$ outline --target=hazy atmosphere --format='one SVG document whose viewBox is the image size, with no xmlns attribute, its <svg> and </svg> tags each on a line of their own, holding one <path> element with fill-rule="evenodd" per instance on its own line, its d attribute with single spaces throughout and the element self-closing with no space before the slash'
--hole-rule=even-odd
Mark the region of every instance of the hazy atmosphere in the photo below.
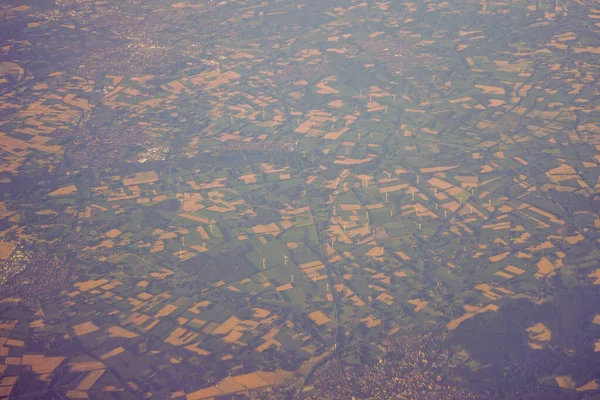
<svg viewBox="0 0 600 400">
<path fill-rule="evenodd" d="M 0 5 L 0 399 L 346 400 L 387 399 L 432 400 L 600 400 L 600 3 L 595 0 L 414 0 L 408 1 L 292 0 L 4 0 Z"/>
</svg>

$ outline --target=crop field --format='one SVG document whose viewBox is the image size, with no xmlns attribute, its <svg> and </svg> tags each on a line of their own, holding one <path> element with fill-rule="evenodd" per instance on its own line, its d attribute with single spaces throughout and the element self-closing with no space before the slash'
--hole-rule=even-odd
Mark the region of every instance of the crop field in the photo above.
<svg viewBox="0 0 600 400">
<path fill-rule="evenodd" d="M 517 398 L 524 395 L 582 399 L 599 391 L 600 187 L 598 67 L 600 12 L 592 1 L 498 1 L 358 2 L 238 1 L 206 2 L 154 0 L 144 2 L 56 1 L 28 2 L 15 0 L 0 6 L 3 24 L 0 73 L 0 398 L 170 398 L 205 399 L 241 395 L 251 398 L 421 398 L 466 399 Z"/>
</svg>

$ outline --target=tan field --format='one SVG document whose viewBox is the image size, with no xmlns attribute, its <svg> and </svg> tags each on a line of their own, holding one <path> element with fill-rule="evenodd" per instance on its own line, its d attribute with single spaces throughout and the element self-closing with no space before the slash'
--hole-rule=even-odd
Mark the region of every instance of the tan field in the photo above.
<svg viewBox="0 0 600 400">
<path fill-rule="evenodd" d="M 187 400 L 198 400 L 211 398 L 220 395 L 230 394 L 244 390 L 255 389 L 263 387 L 278 385 L 282 384 L 293 378 L 293 373 L 281 370 L 277 370 L 273 372 L 258 371 L 248 374 L 233 376 L 226 378 L 220 382 L 218 388 L 215 386 L 208 387 L 189 394 L 186 397 Z"/>
<path fill-rule="evenodd" d="M 86 376 L 80 383 L 75 390 L 86 391 L 90 390 L 95 383 L 101 377 L 105 371 L 104 369 L 97 369 L 99 370 L 94 370 L 88 373 Z"/>
<path fill-rule="evenodd" d="M 83 323 L 73 326 L 73 329 L 76 336 L 81 336 L 99 330 L 100 328 L 90 321 Z"/>
<path fill-rule="evenodd" d="M 564 221 L 563 221 L 559 219 L 554 215 L 536 207 L 532 206 L 528 206 L 528 209 L 537 213 L 547 218 L 553 223 L 561 225 L 564 225 Z"/>
<path fill-rule="evenodd" d="M 79 282 L 74 285 L 81 291 L 84 292 L 94 289 L 107 283 L 108 283 L 108 279 L 100 279 L 96 280 L 91 280 L 83 282 Z"/>
<path fill-rule="evenodd" d="M 193 312 L 191 313 L 199 314 L 201 308 L 205 308 L 209 306 L 211 303 L 211 302 L 207 300 L 196 303 L 194 306 L 193 306 L 188 309 L 188 311 Z"/>
<path fill-rule="evenodd" d="M 21 364 L 31 366 L 32 370 L 38 374 L 49 374 L 53 372 L 63 361 L 66 357 L 46 357 L 43 355 L 24 355 L 21 360 Z"/>
<path fill-rule="evenodd" d="M 458 165 L 454 165 L 454 166 L 431 167 L 427 168 L 421 168 L 420 171 L 422 173 L 430 173 L 441 172 L 450 170 L 454 169 L 458 167 Z"/>
<path fill-rule="evenodd" d="M 77 192 L 77 189 L 75 185 L 70 185 L 58 189 L 48 194 L 48 196 L 65 196 Z"/>
<path fill-rule="evenodd" d="M 233 393 L 246 390 L 247 388 L 246 386 L 239 382 L 237 381 L 235 377 L 228 377 L 224 379 L 219 383 L 219 390 L 223 393 Z"/>
<path fill-rule="evenodd" d="M 339 91 L 329 86 L 324 82 L 322 82 L 315 85 L 319 90 L 318 89 L 317 93 L 322 94 L 334 94 L 339 93 Z"/>
<path fill-rule="evenodd" d="M 584 240 L 584 236 L 580 233 L 578 235 L 566 237 L 565 239 L 567 242 L 568 243 L 572 245 L 576 244 L 581 241 Z"/>
<path fill-rule="evenodd" d="M 21 363 L 21 358 L 19 357 L 5 357 L 4 364 L 7 365 L 20 365 Z"/>
<path fill-rule="evenodd" d="M 118 347 L 106 353 L 101 356 L 100 357 L 101 360 L 104 360 L 109 358 L 120 354 L 124 352 L 126 350 L 122 347 Z"/>
<path fill-rule="evenodd" d="M 117 326 L 114 326 L 106 330 L 109 332 L 109 337 L 129 338 L 133 338 L 138 336 L 138 334 Z"/>
<path fill-rule="evenodd" d="M 221 335 L 226 334 L 237 326 L 242 321 L 236 317 L 232 316 L 224 322 L 217 328 L 212 332 L 212 334 L 217 335 Z"/>
<path fill-rule="evenodd" d="M 510 252 L 504 252 L 506 253 L 497 254 L 499 255 L 489 257 L 490 262 L 494 263 L 502 260 L 508 256 L 509 254 L 510 256 Z"/>
<path fill-rule="evenodd" d="M 259 374 L 255 373 L 241 375 L 234 377 L 236 382 L 245 387 L 250 389 L 255 388 L 267 386 L 270 384 L 262 378 Z"/>
<path fill-rule="evenodd" d="M 427 180 L 428 183 L 433 186 L 441 189 L 444 190 L 450 189 L 453 185 L 438 178 L 434 177 Z"/>
<path fill-rule="evenodd" d="M 522 269 L 511 265 L 510 265 L 506 267 L 505 270 L 514 274 L 519 275 L 523 274 L 526 271 Z"/>
<path fill-rule="evenodd" d="M 120 235 L 120 234 L 124 232 L 119 231 L 121 230 L 116 229 L 112 229 L 103 235 L 109 238 L 113 239 Z"/>
<path fill-rule="evenodd" d="M 276 291 L 279 292 L 283 292 L 292 289 L 293 287 L 291 283 L 287 283 L 287 284 L 282 285 L 278 287 L 276 287 Z"/>
<path fill-rule="evenodd" d="M 180 216 L 180 217 L 189 219 L 193 221 L 198 222 L 205 224 L 209 224 L 209 220 L 208 220 L 205 218 L 196 216 L 189 214 L 183 213 L 178 215 Z"/>
<path fill-rule="evenodd" d="M 148 300 L 152 298 L 153 297 L 150 293 L 144 292 L 142 292 L 137 295 L 138 298 L 144 300 Z"/>
<path fill-rule="evenodd" d="M 566 389 L 574 389 L 575 387 L 575 383 L 573 379 L 569 376 L 564 375 L 566 376 L 561 376 L 555 377 L 556 382 L 559 386 L 560 387 Z"/>
<path fill-rule="evenodd" d="M 70 368 L 71 372 L 92 371 L 90 370 L 104 369 L 105 367 L 103 363 L 102 362 L 94 361 L 88 361 L 84 362 L 79 362 L 69 363 Z"/>
<path fill-rule="evenodd" d="M 382 320 L 380 319 L 375 318 L 373 315 L 369 315 L 369 316 L 362 319 L 361 318 L 361 322 L 365 323 L 365 325 L 369 328 L 371 328 L 379 326 L 382 322 Z"/>
<path fill-rule="evenodd" d="M 373 158 L 372 157 L 368 157 L 363 159 L 357 159 L 346 157 L 341 157 L 343 158 L 339 158 L 334 161 L 335 164 L 346 165 L 357 165 L 367 163 L 373 160 Z"/>
<path fill-rule="evenodd" d="M 590 391 L 596 390 L 600 387 L 595 379 L 577 388 L 576 389 L 577 392 Z"/>
<path fill-rule="evenodd" d="M 493 274 L 502 277 L 506 279 L 511 279 L 515 276 L 509 274 L 502 271 L 498 271 Z"/>
<path fill-rule="evenodd" d="M 324 358 L 338 318 L 349 338 L 360 340 L 353 332 L 366 326 L 387 334 L 417 334 L 440 323 L 455 331 L 465 321 L 519 298 L 540 305 L 539 288 L 552 290 L 551 275 L 573 274 L 581 264 L 571 246 L 589 245 L 600 222 L 597 210 L 579 206 L 598 197 L 600 182 L 594 174 L 600 165 L 600 125 L 591 117 L 600 110 L 592 88 L 597 72 L 585 57 L 567 65 L 556 57 L 568 50 L 593 58 L 600 50 L 560 16 L 567 14 L 600 28 L 600 6 L 584 11 L 592 0 L 566 2 L 465 2 L 459 8 L 448 2 L 357 2 L 322 10 L 325 26 L 286 25 L 294 34 L 268 31 L 268 40 L 239 36 L 237 25 L 283 20 L 311 9 L 311 5 L 228 1 L 222 13 L 206 2 L 177 1 L 151 10 L 158 20 L 167 12 L 178 18 L 208 11 L 220 46 L 209 54 L 202 51 L 203 43 L 178 42 L 188 63 L 175 63 L 168 77 L 141 72 L 175 50 L 161 44 L 164 29 L 134 38 L 136 62 L 122 69 L 122 52 L 103 52 L 119 75 L 98 74 L 97 59 L 75 55 L 73 68 L 41 77 L 25 75 L 22 61 L 0 62 L 1 110 L 7 118 L 0 133 L 3 168 L 0 184 L 13 185 L 12 176 L 37 170 L 65 175 L 61 180 L 41 181 L 49 195 L 38 204 L 18 204 L 10 193 L 0 205 L 0 218 L 7 217 L 0 235 L 0 260 L 24 262 L 15 251 L 16 239 L 51 246 L 66 246 L 63 228 L 71 225 L 81 239 L 67 244 L 77 252 L 85 281 L 63 288 L 51 307 L 41 304 L 46 313 L 22 321 L 0 320 L 0 329 L 14 339 L 0 338 L 0 352 L 5 364 L 30 365 L 36 373 L 50 374 L 68 364 L 75 377 L 59 390 L 67 398 L 118 396 L 212 399 L 243 392 L 253 398 L 277 396 L 253 390 L 293 381 L 299 393 L 312 398 L 334 398 L 319 370 L 313 382 L 303 382 L 313 359 L 294 372 L 248 372 L 243 352 L 263 360 L 284 356 L 293 345 Z M 139 355 L 127 346 L 143 343 L 147 333 L 164 341 L 146 351 L 177 373 L 189 362 L 213 369 L 206 355 L 225 361 L 222 381 L 213 379 L 167 393 L 148 393 L 140 377 L 115 381 L 124 360 Z M 23 324 L 39 336 L 57 320 L 72 321 L 58 334 L 80 338 L 86 353 L 64 358 L 27 354 L 27 343 L 10 331 Z M 535 17 L 529 29 L 542 29 L 545 39 L 489 48 L 485 23 L 492 15 L 507 23 L 519 12 Z M 521 326 L 531 349 L 547 348 L 559 336 L 540 321 Z M 297 304 L 324 335 L 314 335 L 276 303 L 305 297 L 320 306 Z M 426 35 L 418 27 L 440 15 L 460 15 L 467 9 L 483 18 L 466 27 L 428 26 Z M 93 141 L 85 150 L 103 149 L 85 162 L 83 146 L 66 145 L 76 123 L 93 126 L 107 117 L 115 126 L 97 133 L 82 128 L 75 138 Z M 550 377 L 561 389 L 598 391 L 600 381 L 583 379 L 566 370 Z M 251 265 L 231 274 L 211 263 L 240 245 Z M 388 77 L 376 85 L 344 76 L 328 58 L 350 61 L 365 73 Z M 89 205 L 81 204 L 78 174 L 87 167 L 97 167 Z M 195 161 L 231 154 L 243 156 L 244 165 L 221 168 Z M 535 157 L 522 150 L 544 153 L 544 180 L 530 179 Z M 52 17 L 65 32 L 77 33 L 81 27 L 59 13 Z M 560 199 L 571 199 L 579 227 L 564 218 Z M 9 56 L 33 45 L 26 40 L 7 42 L 4 50 Z M 434 284 L 419 272 L 430 260 L 440 267 Z M 170 221 L 140 221 L 140 210 L 167 216 Z M 365 19 L 379 23 L 367 33 L 353 25 Z M 600 285 L 600 268 L 589 274 L 584 283 Z M 176 288 L 182 280 L 197 291 L 188 297 Z M 231 298 L 245 301 L 252 311 L 230 307 Z M 39 279 L 24 280 L 23 301 Z M 584 321 L 600 326 L 600 307 Z M 1 380 L 0 397 L 7 392 L 17 381 Z M 538 67 L 547 70 L 551 86 L 539 81 Z M 23 228 L 32 212 L 39 232 Z M 433 392 L 451 391 L 453 382 L 444 380 Z M 0 6 L 6 16 L 29 7 Z M 46 23 L 38 17 L 27 29 L 35 32 Z M 260 206 L 252 191 L 273 197 Z M 127 267 L 93 270 L 97 262 Z M 306 166 L 294 153 L 320 161 Z M 388 321 L 382 307 L 401 312 Z M 450 72 L 461 63 L 468 78 Z M 465 353 L 467 367 L 483 367 Z M 260 257 L 269 257 L 269 268 L 261 272 Z M 582 159 L 563 150 L 576 145 Z M 252 157 L 275 150 L 277 157 Z M 116 112 L 93 118 L 103 108 Z M 462 127 L 443 123 L 450 117 Z M 447 295 L 468 283 L 468 289 Z M 593 350 L 600 353 L 600 335 Z M 52 275 L 63 285 L 64 275 Z M 102 346 L 91 343 L 98 335 Z M 39 377 L 47 383 L 55 376 Z"/>
<path fill-rule="evenodd" d="M 482 308 L 470 306 L 467 305 L 464 307 L 467 312 L 462 316 L 449 322 L 447 325 L 448 330 L 454 330 L 464 321 L 473 317 L 477 314 L 489 311 L 496 311 L 500 308 L 494 304 L 490 304 Z"/>
<path fill-rule="evenodd" d="M 326 137 L 326 139 L 333 140 L 337 140 L 344 134 L 350 130 L 347 128 L 344 128 L 334 131 L 327 132 Z"/>
<path fill-rule="evenodd" d="M 213 398 L 217 396 L 224 394 L 220 391 L 214 386 L 210 386 L 210 387 L 202 389 L 186 395 L 186 399 L 189 400 L 197 400 Z"/>
<path fill-rule="evenodd" d="M 381 257 L 386 253 L 382 247 L 374 247 L 365 253 L 365 256 L 374 257 L 374 258 Z"/>
<path fill-rule="evenodd" d="M 398 185 L 385 187 L 379 189 L 380 193 L 384 194 L 387 193 L 391 193 L 405 188 L 408 187 L 408 184 L 400 184 Z"/>
<path fill-rule="evenodd" d="M 29 325 L 29 328 L 32 329 L 41 329 L 45 327 L 45 324 L 43 320 L 40 319 L 32 321 Z"/>
<path fill-rule="evenodd" d="M 529 345 L 532 349 L 543 349 L 543 343 L 550 341 L 552 336 L 551 331 L 542 323 L 537 323 L 526 329 L 526 330 L 529 335 L 530 340 Z"/>
<path fill-rule="evenodd" d="M 173 312 L 178 309 L 178 306 L 176 306 L 172 304 L 165 305 L 162 309 L 157 312 L 156 317 L 165 317 L 169 315 Z"/>
<path fill-rule="evenodd" d="M 464 97 L 456 99 L 452 100 L 447 101 L 452 104 L 455 104 L 467 102 L 472 100 L 472 98 L 470 97 Z M 461 46 L 463 46 L 462 44 Z"/>
<path fill-rule="evenodd" d="M 330 321 L 328 317 L 322 312 L 322 311 L 318 310 L 313 312 L 308 315 L 310 319 L 312 319 L 318 326 L 322 325 Z"/>
<path fill-rule="evenodd" d="M 415 307 L 414 311 L 417 312 L 418 312 L 427 307 L 428 302 L 418 299 L 414 299 L 412 300 L 408 300 L 409 303 L 414 305 Z"/>
<path fill-rule="evenodd" d="M 102 286 L 101 285 L 101 289 L 109 291 L 110 290 L 114 289 L 114 288 L 123 284 L 121 281 L 116 280 Z"/>
<path fill-rule="evenodd" d="M 0 74 L 15 74 L 18 76 L 17 80 L 21 80 L 20 79 L 24 72 L 23 67 L 16 63 L 12 62 L 2 61 L 4 62 L 0 62 Z"/>
<path fill-rule="evenodd" d="M 194 340 L 199 334 L 192 332 L 194 331 L 189 331 L 183 328 L 178 327 L 173 330 L 165 340 L 166 343 L 169 343 L 175 346 L 179 346 L 188 344 Z"/>
<path fill-rule="evenodd" d="M 3 320 L 5 321 L 0 321 L 0 330 L 8 331 L 12 331 L 15 327 L 19 321 L 17 320 Z M 0 338 L 0 344 L 3 345 L 6 343 L 7 339 L 5 338 Z"/>
<path fill-rule="evenodd" d="M 546 275 L 554 271 L 555 267 L 553 263 L 548 259 L 548 258 L 544 257 L 537 263 L 538 272 L 542 275 Z"/>
<path fill-rule="evenodd" d="M 496 87 L 483 85 L 473 85 L 476 87 L 482 90 L 484 94 L 489 94 L 502 95 L 506 94 L 504 88 L 500 87 Z"/>
<path fill-rule="evenodd" d="M 85 391 L 72 390 L 68 390 L 66 393 L 66 397 L 72 399 L 89 399 L 89 397 Z"/>
<path fill-rule="evenodd" d="M 199 347 L 200 343 L 193 343 L 195 344 L 191 344 L 184 347 L 186 350 L 191 351 L 201 356 L 205 356 L 210 354 L 210 352 L 203 349 Z"/>
<path fill-rule="evenodd" d="M 241 176 L 237 179 L 239 179 L 243 180 L 245 184 L 251 184 L 256 183 L 256 174 L 248 174 L 246 175 Z"/>
<path fill-rule="evenodd" d="M 223 338 L 223 341 L 227 343 L 233 343 L 237 341 L 242 337 L 244 333 L 239 331 L 231 330 L 228 335 Z"/>
<path fill-rule="evenodd" d="M 152 272 L 151 271 L 150 276 L 157 279 L 163 279 L 168 276 L 173 274 L 173 272 L 165 268 L 161 268 L 160 272 Z"/>
<path fill-rule="evenodd" d="M 151 183 L 158 181 L 158 174 L 154 171 L 149 171 L 143 172 L 136 173 L 133 178 L 127 178 L 123 179 L 123 185 L 127 186 Z"/>
<path fill-rule="evenodd" d="M 15 347 L 23 347 L 24 345 L 24 341 L 22 340 L 12 339 L 8 339 L 5 344 L 6 346 Z"/>
<path fill-rule="evenodd" d="M 16 247 L 14 242 L 0 242 L 0 260 L 4 260 L 8 259 Z"/>
</svg>

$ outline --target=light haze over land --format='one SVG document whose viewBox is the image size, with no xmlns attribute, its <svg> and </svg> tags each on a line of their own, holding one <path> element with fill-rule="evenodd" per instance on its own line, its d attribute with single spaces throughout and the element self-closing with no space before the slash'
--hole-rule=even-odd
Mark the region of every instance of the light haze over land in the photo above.
<svg viewBox="0 0 600 400">
<path fill-rule="evenodd" d="M 600 399 L 600 99 L 599 94 L 600 4 L 590 0 L 459 1 L 241 0 L 54 1 L 12 0 L 0 4 L 0 399 L 393 399 Z"/>
</svg>

